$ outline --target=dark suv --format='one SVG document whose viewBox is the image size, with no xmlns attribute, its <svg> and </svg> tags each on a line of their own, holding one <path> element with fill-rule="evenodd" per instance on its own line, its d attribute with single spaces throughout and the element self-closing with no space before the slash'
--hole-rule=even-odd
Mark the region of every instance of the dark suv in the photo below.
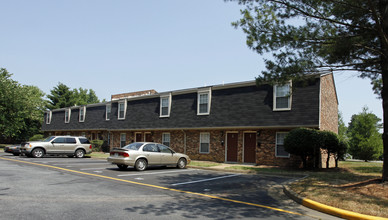
<svg viewBox="0 0 388 220">
<path fill-rule="evenodd" d="M 87 138 L 83 137 L 71 136 L 52 136 L 42 141 L 35 141 L 22 143 L 20 148 L 21 152 L 27 155 L 27 156 L 31 156 L 37 158 L 43 157 L 46 154 L 64 155 L 73 156 L 80 158 L 84 157 L 84 155 L 92 152 L 92 146 Z"/>
</svg>

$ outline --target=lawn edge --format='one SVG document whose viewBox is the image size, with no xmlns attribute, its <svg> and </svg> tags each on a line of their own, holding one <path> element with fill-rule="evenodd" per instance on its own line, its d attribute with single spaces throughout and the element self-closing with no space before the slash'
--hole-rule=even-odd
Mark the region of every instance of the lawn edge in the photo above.
<svg viewBox="0 0 388 220">
<path fill-rule="evenodd" d="M 330 206 L 299 196 L 298 194 L 291 190 L 288 184 L 284 184 L 286 185 L 283 185 L 283 191 L 288 197 L 292 199 L 296 202 L 306 207 L 328 214 L 347 219 L 362 220 L 362 219 L 371 220 L 388 220 L 388 218 L 374 216 L 362 214 L 351 211 L 346 210 Z"/>
</svg>

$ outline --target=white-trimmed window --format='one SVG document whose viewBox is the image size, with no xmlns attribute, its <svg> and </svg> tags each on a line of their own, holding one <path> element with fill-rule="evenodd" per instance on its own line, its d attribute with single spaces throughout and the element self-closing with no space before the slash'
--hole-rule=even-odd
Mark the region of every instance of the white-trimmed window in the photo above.
<svg viewBox="0 0 388 220">
<path fill-rule="evenodd" d="M 276 135 L 276 150 L 275 148 L 276 157 L 282 157 L 289 158 L 290 156 L 290 154 L 289 153 L 285 151 L 284 146 L 284 140 L 286 136 L 289 133 L 285 132 L 277 132 Z"/>
<path fill-rule="evenodd" d="M 274 88 L 274 92 L 273 97 L 274 95 L 273 106 L 273 110 L 291 110 L 291 103 L 292 99 L 291 92 L 291 82 L 290 82 L 283 85 L 275 85 Z"/>
<path fill-rule="evenodd" d="M 126 144 L 126 133 L 121 133 L 120 136 L 120 148 L 124 147 Z"/>
<path fill-rule="evenodd" d="M 202 153 L 210 153 L 210 133 L 200 133 L 200 147 L 199 152 Z"/>
<path fill-rule="evenodd" d="M 118 104 L 118 119 L 120 120 L 124 120 L 125 118 L 127 106 L 127 102 L 126 100 L 124 101 L 120 101 Z"/>
<path fill-rule="evenodd" d="M 84 122 L 85 121 L 86 111 L 86 106 L 84 106 L 80 108 L 79 111 L 79 122 Z"/>
<path fill-rule="evenodd" d="M 171 93 L 170 93 L 167 95 L 161 96 L 160 99 L 160 117 L 168 117 L 170 116 L 171 108 Z"/>
<path fill-rule="evenodd" d="M 197 108 L 197 115 L 208 115 L 210 114 L 211 102 L 211 88 L 206 88 L 208 89 L 200 90 L 199 89 L 198 94 L 197 103 L 198 103 Z"/>
<path fill-rule="evenodd" d="M 66 109 L 65 112 L 65 123 L 69 123 L 70 121 L 71 111 L 70 107 L 69 109 Z"/>
<path fill-rule="evenodd" d="M 162 136 L 162 143 L 163 145 L 170 146 L 170 133 L 163 133 Z"/>
<path fill-rule="evenodd" d="M 110 120 L 111 112 L 111 104 L 107 104 L 106 107 L 106 120 Z"/>
<path fill-rule="evenodd" d="M 51 122 L 52 115 L 52 111 L 50 111 L 46 113 L 46 124 L 50 124 Z"/>
</svg>

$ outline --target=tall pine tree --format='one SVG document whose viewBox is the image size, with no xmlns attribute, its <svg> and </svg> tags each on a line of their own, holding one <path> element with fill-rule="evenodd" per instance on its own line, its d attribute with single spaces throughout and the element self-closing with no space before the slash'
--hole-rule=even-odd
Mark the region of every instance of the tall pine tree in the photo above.
<svg viewBox="0 0 388 220">
<path fill-rule="evenodd" d="M 388 84 L 388 0 L 239 0 L 239 3 L 247 7 L 241 11 L 243 17 L 238 21 L 232 24 L 237 28 L 241 28 L 247 36 L 247 45 L 253 50 L 260 54 L 271 53 L 272 57 L 265 59 L 266 69 L 257 79 L 258 83 L 263 82 L 282 82 L 303 77 L 307 75 L 321 71 L 357 71 L 360 77 L 369 79 L 375 92 L 383 101 L 384 125 L 388 125 Z M 388 130 L 384 128 L 383 138 L 384 146 L 384 158 L 388 158 Z M 383 166 L 382 181 L 388 181 L 388 164 L 385 159 Z"/>
</svg>

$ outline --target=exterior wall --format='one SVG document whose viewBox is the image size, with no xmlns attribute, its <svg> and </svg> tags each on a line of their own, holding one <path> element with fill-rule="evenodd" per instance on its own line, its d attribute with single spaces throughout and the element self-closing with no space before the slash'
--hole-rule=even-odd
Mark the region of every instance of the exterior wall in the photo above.
<svg viewBox="0 0 388 220">
<path fill-rule="evenodd" d="M 327 130 L 332 131 L 336 133 L 338 133 L 338 102 L 334 81 L 333 74 L 326 74 L 328 75 L 321 76 L 321 95 L 320 118 L 320 130 Z"/>
<path fill-rule="evenodd" d="M 272 165 L 286 167 L 299 167 L 302 165 L 299 157 L 294 155 L 290 155 L 290 158 L 276 157 L 276 132 L 285 132 L 289 130 L 262 130 L 264 131 L 260 131 L 260 136 L 258 137 L 259 141 L 259 146 L 256 154 L 257 154 L 256 158 L 257 162 L 257 164 L 262 165 Z"/>
<path fill-rule="evenodd" d="M 321 159 L 320 168 L 327 168 L 326 163 L 328 154 L 327 153 L 325 150 L 321 150 Z M 329 168 L 331 168 L 335 167 L 335 158 L 333 154 L 331 154 L 330 157 L 329 164 Z"/>
<path fill-rule="evenodd" d="M 246 130 L 242 129 L 238 130 L 220 129 L 215 130 L 177 130 L 137 131 L 111 131 L 110 134 L 111 143 L 109 147 L 111 149 L 120 147 L 120 135 L 125 132 L 126 136 L 126 144 L 134 142 L 136 133 L 141 133 L 144 139 L 145 132 L 151 134 L 152 141 L 160 143 L 162 142 L 162 133 L 170 133 L 170 146 L 175 152 L 187 154 L 192 160 L 200 160 L 220 162 L 226 162 L 227 145 L 226 138 L 228 133 L 234 133 L 238 135 L 237 158 L 236 163 L 243 163 L 244 147 L 244 133 L 254 133 L 256 136 L 256 149 L 255 151 L 256 165 L 263 165 L 287 167 L 302 167 L 301 159 L 297 156 L 291 154 L 289 158 L 276 157 L 276 133 L 290 131 L 285 129 Z M 210 153 L 199 153 L 200 143 L 200 132 L 210 133 Z M 81 135 L 82 131 L 73 132 L 69 131 L 61 131 L 51 135 Z M 325 168 L 327 155 L 323 150 L 320 167 Z M 102 132 L 100 131 L 85 131 L 87 138 L 92 139 L 92 133 Z M 108 132 L 103 132 L 100 137 L 107 142 Z M 330 167 L 332 167 L 336 164 L 331 164 L 334 159 L 330 161 Z"/>
<path fill-rule="evenodd" d="M 336 91 L 333 74 L 329 74 L 321 76 L 321 90 L 320 94 L 321 98 L 320 115 L 320 130 L 328 130 L 338 134 L 338 101 Z M 321 149 L 321 159 L 320 168 L 326 168 L 327 152 Z M 331 167 L 335 167 L 335 159 L 333 155 L 330 156 L 329 165 Z"/>
</svg>

